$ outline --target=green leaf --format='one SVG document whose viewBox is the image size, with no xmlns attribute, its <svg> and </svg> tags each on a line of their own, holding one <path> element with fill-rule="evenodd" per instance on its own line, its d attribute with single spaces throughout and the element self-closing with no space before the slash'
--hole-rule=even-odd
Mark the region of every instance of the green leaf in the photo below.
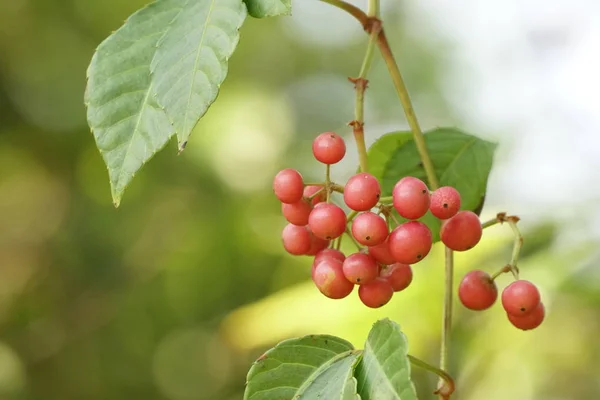
<svg viewBox="0 0 600 400">
<path fill-rule="evenodd" d="M 244 400 L 296 400 L 300 395 L 303 400 L 315 399 L 317 394 L 328 393 L 327 399 L 356 400 L 347 393 L 352 392 L 351 371 L 357 358 L 357 354 L 350 343 L 337 337 L 326 335 L 313 335 L 305 337 L 283 341 L 260 357 L 252 366 L 247 377 L 247 384 L 244 396 Z M 328 397 L 330 394 L 339 397 Z"/>
<path fill-rule="evenodd" d="M 151 65 L 155 93 L 159 103 L 165 110 L 177 133 L 179 148 L 183 149 L 194 127 L 217 97 L 220 87 L 228 72 L 228 62 L 239 40 L 239 30 L 247 14 L 246 8 L 240 0 L 184 0 L 180 12 L 158 44 L 158 49 Z"/>
<path fill-rule="evenodd" d="M 383 319 L 375 323 L 368 336 L 362 358 L 356 369 L 355 373 L 358 383 L 358 389 L 362 400 L 412 400 L 417 399 L 416 391 L 411 379 L 411 367 L 408 357 L 407 342 L 398 325 L 388 319 Z"/>
<path fill-rule="evenodd" d="M 291 0 L 244 0 L 248 9 L 250 15 L 255 18 L 260 18 L 276 16 L 280 16 L 291 15 Z"/>
<path fill-rule="evenodd" d="M 149 5 L 132 15 L 121 28 L 101 43 L 93 57 L 87 72 L 88 79 L 85 96 L 88 122 L 96 141 L 97 146 L 108 168 L 113 200 L 118 207 L 123 192 L 137 171 L 158 151 L 165 145 L 174 132 L 167 116 L 157 103 L 153 95 L 153 86 L 151 81 L 150 64 L 155 54 L 157 43 L 175 16 L 179 13 L 178 0 L 163 0 Z"/>
<path fill-rule="evenodd" d="M 387 164 L 395 151 L 407 142 L 412 140 L 412 132 L 393 132 L 381 136 L 371 145 L 368 151 L 368 165 L 370 173 L 379 179 L 381 179 L 387 168 Z"/>
</svg>

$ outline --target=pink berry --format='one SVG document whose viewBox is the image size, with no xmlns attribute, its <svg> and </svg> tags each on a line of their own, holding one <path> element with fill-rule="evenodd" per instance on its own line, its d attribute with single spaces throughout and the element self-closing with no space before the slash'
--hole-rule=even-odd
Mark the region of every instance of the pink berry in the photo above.
<svg viewBox="0 0 600 400">
<path fill-rule="evenodd" d="M 395 292 L 401 291 L 407 288 L 411 284 L 413 277 L 412 269 L 410 265 L 400 263 L 396 263 L 386 267 L 382 270 L 380 275 L 382 279 L 386 280 L 392 287 Z"/>
<path fill-rule="evenodd" d="M 342 137 L 333 132 L 324 132 L 316 137 L 313 142 L 312 147 L 314 157 L 320 162 L 324 164 L 334 164 L 342 160 L 346 152 L 346 146 Z"/>
<path fill-rule="evenodd" d="M 314 235 L 322 239 L 329 240 L 335 239 L 343 234 L 346 228 L 346 214 L 341 208 L 333 204 L 325 203 L 318 203 L 309 215 L 309 226 Z"/>
<path fill-rule="evenodd" d="M 470 211 L 459 211 L 455 216 L 443 222 L 440 233 L 441 241 L 449 248 L 455 251 L 466 251 L 478 244 L 482 236 L 482 227 L 478 216 L 474 213 Z"/>
<path fill-rule="evenodd" d="M 276 196 L 282 203 L 297 203 L 302 197 L 304 188 L 302 176 L 297 170 L 287 168 L 280 171 L 274 178 L 273 185 L 273 189 Z"/>
<path fill-rule="evenodd" d="M 459 299 L 466 308 L 478 311 L 490 308 L 495 302 L 498 296 L 497 286 L 488 273 L 480 270 L 473 270 L 466 274 L 460 283 L 458 289 Z"/>
<path fill-rule="evenodd" d="M 402 217 L 413 220 L 420 218 L 426 214 L 430 205 L 430 198 L 429 191 L 425 183 L 417 178 L 408 176 L 399 180 L 394 187 L 392 194 L 393 200 L 393 205 L 396 210 Z"/>
<path fill-rule="evenodd" d="M 386 222 L 383 218 L 372 212 L 364 212 L 355 217 L 352 223 L 352 236 L 361 244 L 367 246 L 374 246 L 384 242 L 388 235 L 388 227 Z"/>
<path fill-rule="evenodd" d="M 379 268 L 375 260 L 370 255 L 362 253 L 355 253 L 348 256 L 343 263 L 343 268 L 344 276 L 350 281 L 356 284 L 366 284 L 374 280 L 379 274 Z"/>
<path fill-rule="evenodd" d="M 389 246 L 390 252 L 396 261 L 405 264 L 415 264 L 425 258 L 429 252 L 432 246 L 432 234 L 428 227 L 424 224 L 418 221 L 410 221 L 397 226 L 390 234 L 389 239 Z"/>
<path fill-rule="evenodd" d="M 381 190 L 379 182 L 373 175 L 366 173 L 360 173 L 351 177 L 347 182 L 344 189 L 344 200 L 347 206 L 353 210 L 358 211 L 367 211 L 374 207 L 379 200 L 381 194 Z"/>
<path fill-rule="evenodd" d="M 313 274 L 313 281 L 322 294 L 332 299 L 340 299 L 346 297 L 352 292 L 354 285 L 344 277 L 342 266 L 342 262 L 329 256 L 318 263 Z"/>
<path fill-rule="evenodd" d="M 512 325 L 520 329 L 525 331 L 534 329 L 541 325 L 545 317 L 545 307 L 541 301 L 529 314 L 523 316 L 519 316 L 507 313 L 507 317 Z"/>
<path fill-rule="evenodd" d="M 282 234 L 283 246 L 287 252 L 293 255 L 304 255 L 310 250 L 311 244 L 311 235 L 309 230 L 304 226 L 300 226 L 289 224 L 283 229 Z"/>
<path fill-rule="evenodd" d="M 389 302 L 393 296 L 394 291 L 391 285 L 385 280 L 378 278 L 373 281 L 365 285 L 360 285 L 358 291 L 359 297 L 363 304 L 371 308 L 378 308 L 383 306 Z"/>
<path fill-rule="evenodd" d="M 368 252 L 375 260 L 381 264 L 386 265 L 394 264 L 396 261 L 392 255 L 389 248 L 389 236 L 385 240 L 385 241 L 378 245 L 368 247 Z"/>
<path fill-rule="evenodd" d="M 534 284 L 526 280 L 517 280 L 510 284 L 503 290 L 501 298 L 503 307 L 507 313 L 516 316 L 524 316 L 530 313 L 537 307 L 541 300 L 539 291 Z"/>
<path fill-rule="evenodd" d="M 286 220 L 291 223 L 295 225 L 304 226 L 308 224 L 308 219 L 311 212 L 312 208 L 311 204 L 303 199 L 295 203 L 282 203 L 282 213 Z"/>
<path fill-rule="evenodd" d="M 334 249 L 324 249 L 316 253 L 312 266 L 311 271 L 311 275 L 313 275 L 317 265 L 323 260 L 329 258 L 336 259 L 343 263 L 346 257 L 341 251 Z"/>
<path fill-rule="evenodd" d="M 325 190 L 321 190 L 324 188 L 320 186 L 309 185 L 304 188 L 303 197 L 308 198 L 312 196 L 316 193 L 320 191 L 320 193 L 316 195 L 316 196 L 312 198 L 311 202 L 313 206 L 317 204 L 326 200 L 326 194 Z"/>
<path fill-rule="evenodd" d="M 455 188 L 448 186 L 444 186 L 434 191 L 431 195 L 431 199 L 430 210 L 433 215 L 439 219 L 444 220 L 451 218 L 460 210 L 461 202 L 461 198 L 459 193 Z"/>
<path fill-rule="evenodd" d="M 304 254 L 309 255 L 316 255 L 316 254 L 329 246 L 330 242 L 331 241 L 323 239 L 316 237 L 311 231 L 311 244 L 310 249 Z"/>
</svg>

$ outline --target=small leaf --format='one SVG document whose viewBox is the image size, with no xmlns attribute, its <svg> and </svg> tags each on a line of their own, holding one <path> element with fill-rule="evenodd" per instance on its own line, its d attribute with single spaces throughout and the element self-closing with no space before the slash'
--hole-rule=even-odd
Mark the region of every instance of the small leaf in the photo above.
<svg viewBox="0 0 600 400">
<path fill-rule="evenodd" d="M 398 325 L 388 319 L 383 319 L 375 323 L 368 336 L 362 358 L 356 369 L 355 373 L 358 383 L 359 394 L 363 400 L 412 400 L 417 399 L 416 391 L 411 379 L 411 371 L 410 362 L 407 356 L 408 351 L 406 339 Z"/>
<path fill-rule="evenodd" d="M 244 0 L 248 9 L 248 13 L 255 18 L 260 18 L 278 16 L 282 16 L 291 15 L 291 0 Z"/>
<path fill-rule="evenodd" d="M 94 135 L 97 145 L 108 168 L 112 194 L 115 207 L 119 205 L 123 192 L 137 171 L 158 151 L 168 142 L 174 132 L 167 116 L 154 99 L 150 70 L 150 64 L 156 50 L 157 43 L 175 16 L 179 13 L 178 0 L 163 0 L 151 4 L 132 15 L 121 28 L 101 43 L 93 57 L 87 72 L 88 80 L 85 95 L 88 123 Z"/>
<path fill-rule="evenodd" d="M 327 335 L 313 335 L 305 337 L 283 341 L 260 357 L 252 366 L 247 377 L 247 384 L 244 396 L 244 400 L 291 400 L 304 393 L 303 399 L 307 400 L 316 397 L 307 397 L 318 392 L 325 381 L 334 387 L 336 382 L 327 380 L 333 377 L 339 376 L 338 389 L 339 399 L 351 399 L 351 397 L 341 397 L 346 391 L 345 387 L 351 374 L 347 369 L 353 366 L 357 356 L 352 345 L 343 339 Z M 315 388 L 310 387 L 315 382 Z"/>
<path fill-rule="evenodd" d="M 355 366 L 361 355 L 355 351 L 348 351 L 338 355 L 320 367 L 298 390 L 293 400 L 318 400 L 322 399 L 333 400 L 356 400 L 361 398 L 357 393 L 357 382 L 353 375 Z"/>
<path fill-rule="evenodd" d="M 158 44 L 158 49 L 151 65 L 155 92 L 159 103 L 165 110 L 176 131 L 180 150 L 184 148 L 193 128 L 215 100 L 228 71 L 228 62 L 239 40 L 239 30 L 246 16 L 246 8 L 240 0 L 184 0 L 180 12 Z"/>
</svg>

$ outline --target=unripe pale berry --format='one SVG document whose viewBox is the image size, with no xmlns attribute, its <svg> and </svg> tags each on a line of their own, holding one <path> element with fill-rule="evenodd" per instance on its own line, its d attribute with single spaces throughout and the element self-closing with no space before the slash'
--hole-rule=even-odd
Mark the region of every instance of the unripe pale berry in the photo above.
<svg viewBox="0 0 600 400">
<path fill-rule="evenodd" d="M 428 227 L 424 224 L 418 221 L 410 221 L 397 226 L 390 234 L 389 239 L 389 249 L 391 254 L 397 262 L 405 264 L 414 264 L 425 258 L 429 252 L 432 246 L 432 234 Z"/>
<path fill-rule="evenodd" d="M 323 239 L 316 237 L 311 231 L 311 244 L 310 249 L 304 254 L 309 255 L 316 255 L 316 254 L 329 246 L 330 242 L 331 241 Z"/>
<path fill-rule="evenodd" d="M 481 223 L 477 215 L 471 211 L 459 211 L 455 216 L 443 222 L 440 233 L 441 241 L 449 248 L 455 251 L 465 251 L 474 247 L 480 240 L 482 236 L 482 228 Z"/>
<path fill-rule="evenodd" d="M 516 316 L 525 316 L 534 310 L 540 302 L 540 293 L 536 286 L 532 283 L 526 280 L 517 280 L 510 284 L 503 290 L 501 298 L 503 307 L 507 313 Z"/>
<path fill-rule="evenodd" d="M 497 286 L 488 273 L 480 270 L 474 270 L 467 273 L 459 284 L 458 292 L 461 303 L 467 308 L 473 310 L 484 310 L 490 308 L 495 302 L 498 296 Z"/>
<path fill-rule="evenodd" d="M 289 203 L 282 203 L 282 213 L 286 220 L 291 223 L 295 225 L 304 226 L 308 224 L 308 219 L 310 214 L 312 210 L 312 205 L 304 199 L 302 199 L 295 203 L 287 204 Z"/>
<path fill-rule="evenodd" d="M 343 268 L 344 276 L 350 281 L 355 284 L 360 284 L 358 285 L 366 284 L 373 281 L 379 274 L 379 267 L 374 259 L 370 255 L 362 253 L 355 253 L 348 256 L 343 263 Z"/>
<path fill-rule="evenodd" d="M 347 206 L 353 210 L 358 211 L 367 211 L 374 207 L 379 200 L 381 193 L 381 188 L 377 179 L 372 175 L 368 173 L 360 173 L 351 177 L 347 182 L 344 188 L 344 200 Z"/>
<path fill-rule="evenodd" d="M 385 241 L 378 245 L 368 247 L 368 253 L 378 262 L 384 265 L 394 264 L 396 261 L 392 255 L 389 248 L 389 235 Z"/>
<path fill-rule="evenodd" d="M 285 250 L 292 255 L 304 255 L 310 250 L 311 244 L 311 234 L 307 227 L 289 224 L 284 227 L 282 234 L 282 239 Z"/>
<path fill-rule="evenodd" d="M 425 183 L 417 178 L 408 176 L 399 180 L 394 187 L 392 194 L 393 200 L 393 205 L 396 210 L 402 217 L 413 220 L 420 218 L 426 214 L 430 205 L 430 198 L 429 191 Z"/>
<path fill-rule="evenodd" d="M 340 299 L 346 297 L 352 292 L 354 285 L 344 277 L 342 266 L 342 262 L 332 257 L 326 257 L 317 265 L 312 275 L 313 281 L 322 294 L 332 299 Z"/>
<path fill-rule="evenodd" d="M 392 287 L 395 292 L 401 291 L 407 288 L 411 284 L 413 277 L 412 269 L 410 265 L 400 263 L 396 263 L 386 267 L 382 270 L 380 275 L 382 279 L 386 280 Z"/>
<path fill-rule="evenodd" d="M 512 325 L 519 329 L 524 330 L 524 331 L 534 329 L 541 325 L 545 317 L 545 307 L 541 301 L 529 314 L 522 316 L 518 316 L 511 314 L 507 313 L 507 317 Z"/>
<path fill-rule="evenodd" d="M 372 212 L 363 212 L 354 218 L 351 229 L 353 237 L 361 244 L 367 246 L 374 246 L 383 243 L 388 235 L 388 227 L 386 222 L 383 218 Z"/>
<path fill-rule="evenodd" d="M 331 240 L 336 238 L 342 235 L 346 228 L 346 214 L 341 208 L 333 204 L 325 203 L 319 203 L 314 207 L 309 216 L 309 226 L 314 235 L 322 239 Z"/>
<path fill-rule="evenodd" d="M 322 260 L 330 258 L 335 259 L 343 263 L 346 257 L 341 251 L 334 249 L 327 248 L 320 251 L 315 255 L 312 265 L 311 270 L 311 275 L 314 279 L 314 274 L 316 267 Z"/>
<path fill-rule="evenodd" d="M 443 186 L 431 193 L 430 210 L 433 215 L 439 219 L 444 220 L 451 218 L 460 210 L 461 202 L 461 198 L 459 193 L 455 188 L 448 186 Z"/>
<path fill-rule="evenodd" d="M 342 160 L 346 152 L 346 146 L 342 137 L 333 132 L 324 132 L 316 137 L 313 142 L 312 147 L 314 158 L 325 164 L 334 164 Z"/>
<path fill-rule="evenodd" d="M 297 170 L 287 168 L 282 170 L 274 177 L 273 184 L 273 189 L 276 196 L 282 203 L 297 203 L 302 197 L 304 188 L 302 176 Z"/>
<path fill-rule="evenodd" d="M 309 185 L 304 188 L 303 197 L 308 198 L 312 196 L 316 193 L 320 191 L 322 191 L 310 200 L 313 206 L 317 204 L 326 200 L 326 192 L 321 186 Z"/>
<path fill-rule="evenodd" d="M 393 296 L 394 292 L 392 286 L 385 280 L 378 278 L 373 281 L 365 285 L 360 285 L 358 291 L 359 297 L 363 304 L 371 308 L 378 308 L 383 306 L 389 302 Z"/>
</svg>

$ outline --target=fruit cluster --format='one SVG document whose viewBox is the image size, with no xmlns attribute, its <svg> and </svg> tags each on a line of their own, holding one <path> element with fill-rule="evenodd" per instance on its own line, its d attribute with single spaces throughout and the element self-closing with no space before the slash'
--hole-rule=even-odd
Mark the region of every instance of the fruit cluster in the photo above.
<svg viewBox="0 0 600 400">
<path fill-rule="evenodd" d="M 502 305 L 507 315 L 508 319 L 513 326 L 522 330 L 529 330 L 537 328 L 543 322 L 545 314 L 545 309 L 541 299 L 539 291 L 535 285 L 529 281 L 525 280 L 516 280 L 506 287 L 503 291 L 501 297 Z M 496 302 L 498 295 L 498 290 L 494 278 L 484 271 L 478 270 L 474 270 L 466 274 L 459 285 L 459 299 L 464 306 L 469 309 L 479 311 L 488 309 Z"/>
<path fill-rule="evenodd" d="M 324 183 L 305 185 L 301 174 L 293 169 L 284 169 L 275 176 L 273 186 L 275 194 L 282 204 L 282 213 L 289 223 L 282 231 L 283 247 L 292 255 L 313 255 L 312 279 L 321 293 L 332 299 L 340 299 L 349 295 L 357 284 L 359 298 L 368 307 L 377 308 L 387 304 L 395 293 L 406 289 L 413 279 L 411 266 L 423 260 L 428 254 L 432 246 L 432 233 L 427 225 L 417 220 L 429 212 L 442 221 L 440 237 L 445 245 L 455 251 L 464 251 L 472 248 L 481 240 L 482 228 L 478 215 L 470 211 L 460 211 L 461 203 L 460 195 L 455 188 L 446 186 L 430 192 L 426 184 L 416 177 L 404 177 L 397 182 L 390 198 L 382 198 L 380 183 L 372 174 L 362 172 L 350 177 L 343 187 L 329 181 L 329 172 Z M 326 165 L 328 173 L 331 165 L 342 160 L 346 152 L 345 142 L 340 136 L 332 132 L 325 132 L 316 137 L 312 145 L 313 154 L 316 160 Z M 357 245 L 358 251 L 347 256 L 339 250 L 340 240 L 343 234 L 347 234 Z M 345 205 L 353 211 L 347 215 L 342 208 L 332 202 L 332 193 L 342 193 Z M 409 221 L 400 224 L 397 223 L 394 211 Z M 391 229 L 392 221 L 396 222 L 395 228 Z"/>
</svg>

